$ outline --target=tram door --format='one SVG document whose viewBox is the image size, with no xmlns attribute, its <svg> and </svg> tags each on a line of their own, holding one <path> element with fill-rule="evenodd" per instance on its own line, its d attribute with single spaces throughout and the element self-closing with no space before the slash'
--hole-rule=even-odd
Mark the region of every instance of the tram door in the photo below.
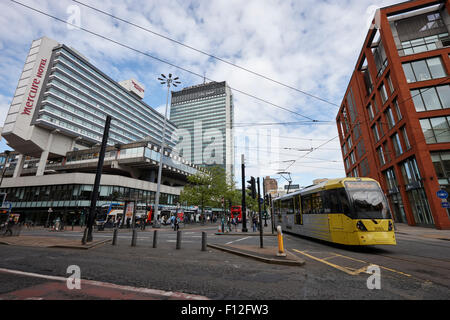
<svg viewBox="0 0 450 320">
<path fill-rule="evenodd" d="M 300 195 L 298 195 L 294 197 L 294 204 L 295 210 L 294 223 L 298 225 L 303 225 L 303 221 L 301 203 L 301 199 Z"/>
</svg>

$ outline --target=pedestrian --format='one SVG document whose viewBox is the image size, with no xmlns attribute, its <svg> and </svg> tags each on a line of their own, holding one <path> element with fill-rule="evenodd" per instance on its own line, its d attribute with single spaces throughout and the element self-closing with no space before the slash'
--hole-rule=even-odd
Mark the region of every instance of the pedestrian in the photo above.
<svg viewBox="0 0 450 320">
<path fill-rule="evenodd" d="M 176 218 L 174 220 L 174 231 L 178 231 L 179 227 L 179 220 L 180 219 Z"/>
<path fill-rule="evenodd" d="M 256 215 L 253 215 L 252 219 L 253 231 L 254 232 L 258 231 L 257 230 L 257 220 Z"/>
<path fill-rule="evenodd" d="M 227 217 L 227 231 L 230 232 L 232 231 L 231 224 L 231 218 L 229 217 Z"/>
<path fill-rule="evenodd" d="M 235 232 L 237 232 L 237 228 L 238 222 L 237 224 L 237 219 L 235 216 L 233 219 L 233 224 L 235 228 Z"/>
</svg>

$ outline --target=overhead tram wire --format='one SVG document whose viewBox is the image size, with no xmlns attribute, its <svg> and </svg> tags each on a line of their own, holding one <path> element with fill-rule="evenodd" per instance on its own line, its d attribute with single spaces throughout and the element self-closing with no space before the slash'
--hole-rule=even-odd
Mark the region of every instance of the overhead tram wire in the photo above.
<svg viewBox="0 0 450 320">
<path fill-rule="evenodd" d="M 85 28 L 76 25 L 35 8 L 29 6 L 15 0 L 9 0 L 12 2 L 22 6 L 36 12 L 56 20 L 65 24 L 70 25 L 78 29 L 113 43 L 158 61 L 165 64 L 196 76 L 209 81 L 214 82 L 218 82 L 208 78 L 195 72 L 179 66 L 172 63 L 151 55 L 145 52 L 139 50 L 130 46 L 97 33 Z M 263 102 L 272 106 L 302 117 L 312 121 L 313 122 L 319 122 L 322 120 L 317 120 L 276 104 L 267 100 L 263 99 L 251 94 L 235 88 L 228 86 L 231 90 L 235 91 L 259 101 Z"/>
<path fill-rule="evenodd" d="M 325 99 L 309 93 L 289 85 L 288 85 L 264 75 L 221 58 L 176 40 L 134 23 L 122 18 L 113 15 L 107 12 L 89 5 L 77 0 L 71 0 L 74 2 L 98 12 L 120 21 L 127 24 L 131 25 L 142 30 L 160 37 L 192 50 L 232 66 L 277 84 L 298 92 L 305 95 L 318 100 L 334 106 L 339 108 L 341 106 Z"/>
<path fill-rule="evenodd" d="M 339 135 L 332 138 L 320 145 L 318 147 L 311 151 L 306 153 L 307 154 L 303 155 L 297 159 L 286 168 L 285 168 L 284 172 L 285 171 L 291 167 L 294 163 L 310 154 L 311 153 L 319 149 L 330 142 L 339 137 Z"/>
</svg>

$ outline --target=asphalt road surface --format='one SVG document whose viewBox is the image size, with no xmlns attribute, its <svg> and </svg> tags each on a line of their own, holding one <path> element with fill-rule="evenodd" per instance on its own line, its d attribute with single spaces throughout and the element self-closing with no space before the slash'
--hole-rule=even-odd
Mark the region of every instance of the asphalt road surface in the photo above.
<svg viewBox="0 0 450 320">
<path fill-rule="evenodd" d="M 201 251 L 201 231 L 208 231 L 208 243 L 259 246 L 259 237 L 246 235 L 215 235 L 217 225 L 206 224 L 206 226 L 194 225 L 183 229 L 181 250 L 175 250 L 176 232 L 167 228 L 160 229 L 157 248 L 152 248 L 153 233 L 151 228 L 138 233 L 137 246 L 131 247 L 131 232 L 120 230 L 117 247 L 107 244 L 87 250 L 7 246 L 0 246 L 0 268 L 47 276 L 68 277 L 67 268 L 71 265 L 79 266 L 82 279 L 99 281 L 120 286 L 155 290 L 149 298 L 156 299 L 204 297 L 209 299 L 286 300 L 317 299 L 411 300 L 432 299 L 450 299 L 450 242 L 436 239 L 423 239 L 397 234 L 397 246 L 355 248 L 329 244 L 324 242 L 292 235 L 284 235 L 285 248 L 306 261 L 305 265 L 299 267 L 269 264 L 209 248 L 206 252 Z M 0 299 L 54 299 L 49 291 L 59 289 L 48 284 L 51 280 L 25 274 L 21 275 L 0 271 Z M 81 239 L 82 233 L 68 231 L 56 233 L 45 230 L 36 230 L 23 233 L 28 235 L 47 236 Z M 137 295 L 121 296 L 98 291 L 90 294 L 102 299 L 111 298 L 136 299 Z M 268 235 L 264 240 L 264 246 L 277 246 L 277 238 Z M 94 233 L 94 240 L 112 238 L 112 232 Z M 82 288 L 78 292 L 63 298 L 74 299 L 86 299 Z M 367 268 L 376 265 L 375 270 L 376 274 L 367 273 Z M 180 294 L 174 297 L 168 296 L 167 292 Z M 380 288 L 369 289 L 368 283 Z M 23 291 L 27 288 L 38 288 L 34 290 Z"/>
</svg>

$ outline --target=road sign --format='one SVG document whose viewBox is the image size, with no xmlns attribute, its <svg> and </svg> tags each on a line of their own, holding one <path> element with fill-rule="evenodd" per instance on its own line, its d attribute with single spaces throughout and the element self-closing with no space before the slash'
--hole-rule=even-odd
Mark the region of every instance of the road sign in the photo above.
<svg viewBox="0 0 450 320">
<path fill-rule="evenodd" d="M 442 202 L 441 205 L 443 208 L 450 208 L 450 203 L 448 202 Z"/>
<path fill-rule="evenodd" d="M 441 189 L 442 190 L 437 191 L 437 196 L 441 199 L 447 199 L 448 197 L 448 193 L 446 191 Z"/>
<path fill-rule="evenodd" d="M 262 204 L 263 204 L 264 200 L 263 198 L 259 198 L 259 203 Z"/>
</svg>

